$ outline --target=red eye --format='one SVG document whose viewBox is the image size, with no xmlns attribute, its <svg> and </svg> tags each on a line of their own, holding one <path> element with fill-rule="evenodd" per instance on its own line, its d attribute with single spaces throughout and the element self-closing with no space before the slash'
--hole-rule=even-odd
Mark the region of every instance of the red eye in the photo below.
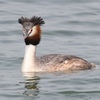
<svg viewBox="0 0 100 100">
<path fill-rule="evenodd" d="M 33 30 L 32 31 L 32 28 L 29 32 L 30 35 Z"/>
<path fill-rule="evenodd" d="M 31 34 L 32 30 L 32 28 L 30 32 Z"/>
<path fill-rule="evenodd" d="M 28 34 L 28 36 L 32 33 L 32 29 L 31 29 Z"/>
</svg>

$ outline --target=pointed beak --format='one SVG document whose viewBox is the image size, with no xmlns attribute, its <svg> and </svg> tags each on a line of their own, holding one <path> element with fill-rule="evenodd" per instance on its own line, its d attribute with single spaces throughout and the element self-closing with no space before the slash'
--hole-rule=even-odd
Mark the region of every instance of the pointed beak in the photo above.
<svg viewBox="0 0 100 100">
<path fill-rule="evenodd" d="M 24 33 L 23 34 L 24 39 L 26 39 L 28 36 L 28 34 Z"/>
<path fill-rule="evenodd" d="M 23 36 L 25 40 L 30 34 L 30 31 L 29 33 L 23 33 Z"/>
</svg>

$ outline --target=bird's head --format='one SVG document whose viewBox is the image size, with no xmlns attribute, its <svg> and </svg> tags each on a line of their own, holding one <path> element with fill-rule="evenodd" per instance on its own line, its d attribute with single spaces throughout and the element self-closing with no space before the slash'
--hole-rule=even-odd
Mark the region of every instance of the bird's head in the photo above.
<svg viewBox="0 0 100 100">
<path fill-rule="evenodd" d="M 43 24 L 45 24 L 44 20 L 40 17 L 37 17 L 35 16 L 31 18 L 22 17 L 18 19 L 18 21 L 23 27 L 22 31 L 23 29 L 23 34 L 26 46 L 27 45 L 31 44 L 34 45 L 38 45 L 40 41 L 41 37 L 41 27 L 39 27 Z"/>
</svg>

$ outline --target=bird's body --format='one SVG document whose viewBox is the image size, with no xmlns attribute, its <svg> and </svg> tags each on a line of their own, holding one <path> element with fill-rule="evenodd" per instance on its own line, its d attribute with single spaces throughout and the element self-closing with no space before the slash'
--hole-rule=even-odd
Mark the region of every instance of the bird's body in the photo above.
<svg viewBox="0 0 100 100">
<path fill-rule="evenodd" d="M 23 25 L 23 34 L 25 41 L 26 47 L 24 59 L 22 65 L 22 72 L 38 72 L 42 71 L 46 72 L 63 71 L 68 71 L 72 70 L 70 71 L 79 70 L 86 70 L 91 69 L 95 67 L 95 65 L 90 63 L 87 61 L 79 57 L 78 57 L 71 55 L 57 54 L 53 54 L 45 55 L 40 57 L 36 57 L 36 48 L 40 41 L 41 37 L 41 29 L 40 25 L 44 24 L 44 22 L 42 18 L 40 17 L 32 17 L 31 19 L 25 18 L 23 18 L 23 17 L 19 19 L 19 23 Z"/>
<path fill-rule="evenodd" d="M 70 55 L 56 54 L 49 54 L 51 55 L 47 55 L 37 58 L 37 65 L 42 66 L 43 69 L 41 69 L 45 71 L 46 70 L 51 72 L 56 71 L 67 71 L 67 70 L 71 71 L 78 70 L 82 70 L 91 69 L 92 64 L 89 63 L 85 60 L 84 60 L 81 58 L 74 56 Z"/>
</svg>

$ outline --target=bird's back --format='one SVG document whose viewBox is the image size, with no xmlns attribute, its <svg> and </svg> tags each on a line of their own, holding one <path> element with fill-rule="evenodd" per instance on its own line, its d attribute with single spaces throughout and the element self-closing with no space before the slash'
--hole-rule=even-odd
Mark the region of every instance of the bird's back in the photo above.
<svg viewBox="0 0 100 100">
<path fill-rule="evenodd" d="M 45 70 L 53 72 L 51 71 L 64 71 L 73 70 L 71 71 L 76 70 L 84 70 L 91 69 L 95 67 L 94 65 L 81 58 L 74 56 L 70 55 L 56 54 L 49 54 L 51 55 L 47 55 L 40 57 L 37 58 L 37 63 L 40 68 L 41 66 L 41 69 L 45 71 Z"/>
</svg>

